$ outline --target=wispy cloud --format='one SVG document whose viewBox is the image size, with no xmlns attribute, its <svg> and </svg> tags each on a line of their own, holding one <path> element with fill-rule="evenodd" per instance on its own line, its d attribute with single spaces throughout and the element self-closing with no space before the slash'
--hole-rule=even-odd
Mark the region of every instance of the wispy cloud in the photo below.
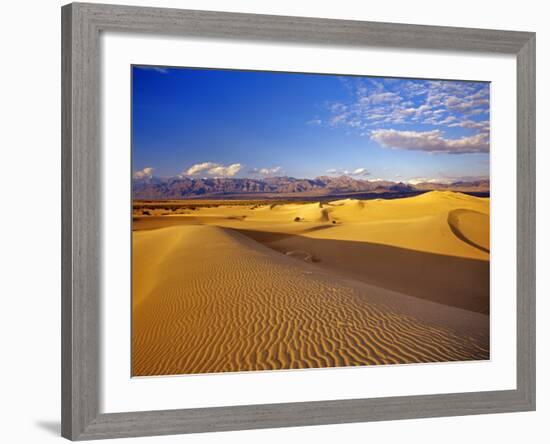
<svg viewBox="0 0 550 444">
<path fill-rule="evenodd" d="M 152 178 L 153 173 L 154 169 L 153 167 L 146 167 L 141 170 L 135 171 L 133 175 L 134 180 L 135 179 L 148 179 Z"/>
<path fill-rule="evenodd" d="M 202 175 L 210 177 L 233 177 L 242 169 L 242 165 L 239 163 L 231 164 L 226 166 L 218 163 L 210 162 L 205 162 L 197 164 L 190 167 L 181 174 L 184 176 L 191 176 Z"/>
<path fill-rule="evenodd" d="M 453 127 L 459 127 L 479 130 L 485 132 L 489 132 L 490 126 L 488 121 L 482 121 L 462 120 L 464 121 L 453 123 L 452 123 L 448 126 Z"/>
<path fill-rule="evenodd" d="M 467 136 L 455 139 L 445 138 L 441 130 L 435 130 L 422 132 L 412 131 L 399 131 L 392 129 L 379 129 L 371 131 L 371 138 L 384 147 L 398 149 L 423 151 L 435 153 L 463 154 L 466 153 L 484 153 L 489 151 L 489 142 L 487 133 L 479 133 L 472 136 Z"/>
<path fill-rule="evenodd" d="M 351 98 L 346 101 L 327 103 L 328 115 L 327 124 L 334 128 L 342 127 L 362 135 L 369 136 L 377 142 L 388 141 L 388 135 L 395 141 L 396 133 L 377 132 L 382 130 L 395 131 L 404 137 L 407 126 L 414 130 L 409 136 L 416 142 L 421 142 L 425 136 L 428 145 L 423 145 L 400 139 L 400 147 L 386 142 L 383 146 L 426 151 L 463 153 L 488 151 L 489 127 L 489 87 L 488 83 L 476 82 L 415 80 L 398 81 L 394 79 L 371 78 L 367 79 L 340 78 Z M 447 132 L 453 128 L 457 128 L 466 133 L 461 139 L 456 140 L 444 135 L 442 131 Z M 426 134 L 420 137 L 413 133 Z"/>
<path fill-rule="evenodd" d="M 322 124 L 322 120 L 318 118 L 315 118 L 305 122 L 309 125 L 320 125 Z"/>
</svg>

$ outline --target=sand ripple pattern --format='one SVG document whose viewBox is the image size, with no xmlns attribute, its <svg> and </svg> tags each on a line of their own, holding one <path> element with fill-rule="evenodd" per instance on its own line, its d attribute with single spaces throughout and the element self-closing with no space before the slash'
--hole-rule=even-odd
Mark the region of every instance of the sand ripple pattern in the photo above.
<svg viewBox="0 0 550 444">
<path fill-rule="evenodd" d="M 380 297 L 370 297 L 368 289 L 331 275 L 309 264 L 273 251 L 238 233 L 222 228 L 207 226 L 176 226 L 161 229 L 134 233 L 133 270 L 134 280 L 132 332 L 132 368 L 134 376 L 162 375 L 288 369 L 489 359 L 488 334 L 465 335 L 445 326 L 435 324 L 401 312 L 394 303 L 379 303 Z M 161 259 L 153 263 L 147 260 L 148 251 L 169 244 Z"/>
</svg>

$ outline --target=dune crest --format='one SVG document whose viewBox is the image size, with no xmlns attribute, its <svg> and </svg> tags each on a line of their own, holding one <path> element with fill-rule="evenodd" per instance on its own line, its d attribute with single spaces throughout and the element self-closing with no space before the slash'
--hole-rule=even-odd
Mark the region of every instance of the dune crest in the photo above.
<svg viewBox="0 0 550 444">
<path fill-rule="evenodd" d="M 488 253 L 490 249 L 489 216 L 472 210 L 460 209 L 449 211 L 448 219 L 448 223 L 451 229 L 456 236 L 468 244 Z"/>
</svg>

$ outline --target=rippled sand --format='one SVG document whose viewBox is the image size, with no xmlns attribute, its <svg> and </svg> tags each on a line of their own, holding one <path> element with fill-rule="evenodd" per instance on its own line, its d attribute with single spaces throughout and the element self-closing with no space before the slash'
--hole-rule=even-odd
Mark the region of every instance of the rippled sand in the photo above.
<svg viewBox="0 0 550 444">
<path fill-rule="evenodd" d="M 488 199 L 473 198 L 456 193 L 428 193 L 414 198 L 391 201 L 339 201 L 328 204 L 304 204 L 210 207 L 175 216 L 146 216 L 135 220 L 133 236 L 133 375 L 138 376 L 325 367 L 489 359 L 489 274 Z"/>
</svg>

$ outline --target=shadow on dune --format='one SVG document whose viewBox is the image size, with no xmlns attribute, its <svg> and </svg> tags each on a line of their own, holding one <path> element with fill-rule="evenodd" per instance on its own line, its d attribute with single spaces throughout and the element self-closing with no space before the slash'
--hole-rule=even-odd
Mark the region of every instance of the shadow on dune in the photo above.
<svg viewBox="0 0 550 444">
<path fill-rule="evenodd" d="M 379 244 L 361 242 L 310 238 L 298 235 L 241 229 L 235 230 L 270 248 L 282 253 L 298 250 L 308 252 L 314 259 L 315 265 L 320 267 L 363 282 L 431 301 L 485 314 L 489 314 L 489 262 L 485 261 L 423 252 Z"/>
<path fill-rule="evenodd" d="M 486 226 L 489 227 L 489 216 L 472 210 L 461 209 L 457 209 L 449 212 L 447 221 L 450 228 L 454 235 L 458 237 L 459 239 L 473 247 L 485 252 L 490 253 L 489 249 L 471 239 L 460 229 L 460 225 L 459 220 L 460 215 L 467 214 L 474 215 L 478 217 L 487 218 Z"/>
</svg>

